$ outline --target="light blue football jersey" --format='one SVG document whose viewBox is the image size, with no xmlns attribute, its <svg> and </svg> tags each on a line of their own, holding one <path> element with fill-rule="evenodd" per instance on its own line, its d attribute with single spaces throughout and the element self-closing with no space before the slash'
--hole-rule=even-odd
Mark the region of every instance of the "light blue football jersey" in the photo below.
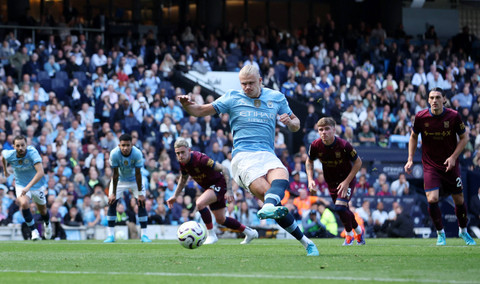
<svg viewBox="0 0 480 284">
<path fill-rule="evenodd" d="M 230 116 L 230 124 L 233 134 L 233 156 L 240 152 L 245 152 L 268 151 L 274 153 L 274 147 L 275 129 L 277 116 L 286 113 L 290 116 L 292 113 L 284 94 L 274 90 L 263 87 L 260 97 L 254 99 L 247 96 L 240 90 L 231 90 L 211 104 L 217 113 L 228 113 Z"/>
<path fill-rule="evenodd" d="M 14 170 L 15 181 L 17 185 L 25 187 L 34 177 L 37 172 L 34 165 L 43 161 L 38 151 L 32 146 L 27 146 L 26 151 L 25 157 L 19 158 L 18 159 L 16 150 L 6 150 L 2 151 L 2 155 L 5 159 L 11 166 Z M 42 186 L 46 186 L 46 180 L 43 176 L 36 184 L 32 186 L 31 190 L 39 190 Z"/>
<path fill-rule="evenodd" d="M 142 168 L 144 165 L 143 155 L 141 151 L 137 147 L 133 146 L 130 155 L 126 157 L 122 155 L 120 148 L 117 146 L 111 151 L 110 156 L 110 165 L 114 168 L 119 168 L 119 181 L 123 181 L 128 182 L 136 181 L 135 174 L 135 168 Z"/>
</svg>

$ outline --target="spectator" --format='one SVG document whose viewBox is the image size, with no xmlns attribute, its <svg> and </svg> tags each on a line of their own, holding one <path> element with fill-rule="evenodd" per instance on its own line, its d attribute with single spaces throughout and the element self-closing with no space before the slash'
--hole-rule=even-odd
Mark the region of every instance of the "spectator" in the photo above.
<svg viewBox="0 0 480 284">
<path fill-rule="evenodd" d="M 409 187 L 410 187 L 409 183 L 406 179 L 405 173 L 400 173 L 398 179 L 392 182 L 390 189 L 391 189 L 392 195 L 397 196 L 409 195 L 410 193 Z"/>
</svg>

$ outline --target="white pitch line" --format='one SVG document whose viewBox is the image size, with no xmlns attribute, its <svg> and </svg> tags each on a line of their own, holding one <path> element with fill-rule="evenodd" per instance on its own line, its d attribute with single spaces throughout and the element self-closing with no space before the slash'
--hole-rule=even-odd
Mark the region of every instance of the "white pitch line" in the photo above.
<svg viewBox="0 0 480 284">
<path fill-rule="evenodd" d="M 183 277 L 207 277 L 230 278 L 238 278 L 281 279 L 296 279 L 319 280 L 355 281 L 382 282 L 395 282 L 436 283 L 468 284 L 475 283 L 479 283 L 476 281 L 448 280 L 442 279 L 428 279 L 388 278 L 366 277 L 329 276 L 313 276 L 291 275 L 280 275 L 258 274 L 254 275 L 248 274 L 204 273 L 194 274 L 196 273 L 178 273 L 156 272 L 146 272 L 142 273 L 138 272 L 109 272 L 87 271 L 57 271 L 35 270 L 10 270 L 6 269 L 4 270 L 0 270 L 0 273 L 35 273 L 58 274 L 81 275 L 85 274 L 106 275 L 137 275 Z"/>
</svg>

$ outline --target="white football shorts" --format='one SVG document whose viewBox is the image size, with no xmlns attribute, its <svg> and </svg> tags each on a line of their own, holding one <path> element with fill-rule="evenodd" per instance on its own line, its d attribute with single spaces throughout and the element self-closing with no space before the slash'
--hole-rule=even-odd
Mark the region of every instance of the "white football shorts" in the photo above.
<svg viewBox="0 0 480 284">
<path fill-rule="evenodd" d="M 130 182 L 118 181 L 117 185 L 116 198 L 117 200 L 121 198 L 123 198 L 123 194 L 125 190 L 131 190 L 132 193 L 137 200 L 139 195 L 146 196 L 146 191 L 142 184 L 142 189 L 139 193 L 136 181 L 132 182 Z M 109 191 L 109 197 L 113 192 L 113 181 L 110 182 Z"/>
<path fill-rule="evenodd" d="M 260 151 L 256 152 L 241 152 L 235 155 L 233 159 L 231 164 L 232 168 L 232 174 L 234 178 L 238 185 L 247 190 L 249 190 L 249 186 L 254 180 L 267 174 L 270 170 L 278 168 L 282 168 L 288 173 L 288 171 L 277 156 L 271 152 L 265 151 Z"/>
<path fill-rule="evenodd" d="M 27 196 L 37 204 L 40 205 L 45 205 L 46 203 L 46 198 L 44 192 L 46 188 L 44 187 L 46 186 L 43 186 L 39 189 L 32 190 L 31 188 L 26 194 L 26 196 Z M 17 198 L 21 197 L 22 192 L 25 187 L 17 184 L 15 189 Z"/>
</svg>

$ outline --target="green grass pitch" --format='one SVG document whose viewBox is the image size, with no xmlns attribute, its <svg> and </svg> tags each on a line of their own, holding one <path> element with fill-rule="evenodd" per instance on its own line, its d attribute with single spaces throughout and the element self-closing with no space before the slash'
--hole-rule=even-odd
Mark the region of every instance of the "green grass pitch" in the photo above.
<svg viewBox="0 0 480 284">
<path fill-rule="evenodd" d="M 203 246 L 195 250 L 189 250 L 182 247 L 175 241 L 162 241 L 158 240 L 148 244 L 143 244 L 136 240 L 121 241 L 111 244 L 104 244 L 100 241 L 80 241 L 0 242 L 0 283 L 116 283 L 250 283 L 441 283 L 480 283 L 480 246 L 465 246 L 462 239 L 450 238 L 445 247 L 435 247 L 435 239 L 367 239 L 367 245 L 361 246 L 342 247 L 342 239 L 315 239 L 320 252 L 320 257 L 306 257 L 306 252 L 296 240 L 285 240 L 265 239 L 255 240 L 249 245 L 240 245 L 240 239 L 220 239 L 216 245 Z"/>
</svg>

